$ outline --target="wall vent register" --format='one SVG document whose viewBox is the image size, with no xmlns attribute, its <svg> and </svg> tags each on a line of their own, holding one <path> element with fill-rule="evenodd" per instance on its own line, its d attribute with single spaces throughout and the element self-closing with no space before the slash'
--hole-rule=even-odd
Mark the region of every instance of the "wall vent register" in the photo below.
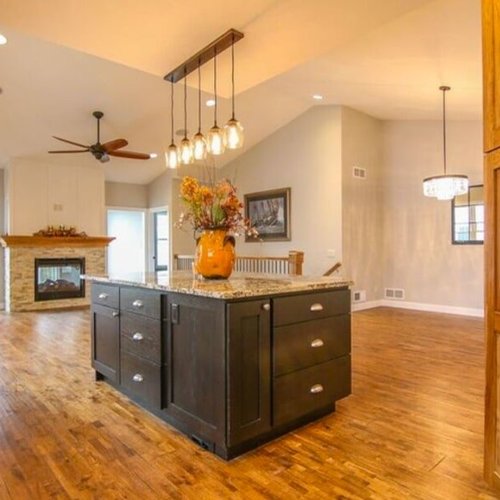
<svg viewBox="0 0 500 500">
<path fill-rule="evenodd" d="M 361 179 L 366 179 L 367 174 L 366 169 L 361 167 L 356 166 L 354 167 L 353 168 L 353 177 Z"/>
<path fill-rule="evenodd" d="M 84 281 L 80 276 L 85 273 L 85 258 L 35 258 L 35 301 L 53 300 L 83 297 L 85 296 L 85 290 Z"/>
<path fill-rule="evenodd" d="M 385 288 L 384 293 L 385 298 L 389 299 L 402 300 L 405 298 L 405 290 L 401 289 Z"/>
</svg>

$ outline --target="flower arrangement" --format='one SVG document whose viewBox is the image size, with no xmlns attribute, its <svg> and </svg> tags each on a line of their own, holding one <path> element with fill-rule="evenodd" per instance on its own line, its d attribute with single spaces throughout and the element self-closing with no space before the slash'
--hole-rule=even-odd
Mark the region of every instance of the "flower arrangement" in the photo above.
<svg viewBox="0 0 500 500">
<path fill-rule="evenodd" d="M 182 180 L 180 190 L 180 196 L 188 209 L 181 214 L 176 226 L 182 228 L 185 223 L 190 223 L 195 231 L 201 231 L 207 229 L 225 229 L 236 235 L 243 233 L 254 237 L 258 235 L 257 230 L 251 226 L 250 220 L 245 218 L 242 213 L 243 206 L 236 194 L 236 189 L 232 183 L 226 179 L 208 184 L 202 184 L 195 178 L 186 175 Z"/>
</svg>

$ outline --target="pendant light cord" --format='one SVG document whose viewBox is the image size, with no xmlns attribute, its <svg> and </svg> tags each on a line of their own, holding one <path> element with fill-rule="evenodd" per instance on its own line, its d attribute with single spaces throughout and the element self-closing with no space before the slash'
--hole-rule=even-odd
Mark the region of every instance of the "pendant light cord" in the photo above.
<svg viewBox="0 0 500 500">
<path fill-rule="evenodd" d="M 199 121 L 198 134 L 202 133 L 201 132 L 201 70 L 200 68 L 201 62 L 199 59 L 198 64 L 198 123 Z"/>
<path fill-rule="evenodd" d="M 217 107 L 218 105 L 217 100 L 218 102 L 217 95 L 217 49 L 215 46 L 214 51 L 214 99 L 215 103 L 214 108 L 214 126 L 217 126 Z"/>
<path fill-rule="evenodd" d="M 171 144 L 175 143 L 174 142 L 174 87 L 173 78 L 171 81 Z"/>
<path fill-rule="evenodd" d="M 447 90 L 448 89 L 444 88 L 442 89 L 443 93 L 443 107 L 442 105 L 443 111 L 443 149 L 444 171 L 444 175 L 446 175 L 447 166 L 446 149 L 446 113 L 445 98 L 445 94 Z"/>
<path fill-rule="evenodd" d="M 231 51 L 232 71 L 231 75 L 232 81 L 232 117 L 233 121 L 235 119 L 235 115 L 234 108 L 235 108 L 234 104 L 235 100 L 234 98 L 235 80 L 234 58 L 234 35 L 233 33 L 232 40 Z"/>
<path fill-rule="evenodd" d="M 184 139 L 187 139 L 187 82 L 186 67 L 184 67 Z"/>
</svg>

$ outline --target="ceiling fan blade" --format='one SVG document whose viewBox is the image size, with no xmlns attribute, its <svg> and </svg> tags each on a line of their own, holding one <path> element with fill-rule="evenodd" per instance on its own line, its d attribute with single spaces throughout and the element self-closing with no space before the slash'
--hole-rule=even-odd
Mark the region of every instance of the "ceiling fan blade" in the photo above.
<svg viewBox="0 0 500 500">
<path fill-rule="evenodd" d="M 134 159 L 140 159 L 145 160 L 150 159 L 150 155 L 148 154 L 129 151 L 110 151 L 109 150 L 108 155 L 118 157 Z"/>
<path fill-rule="evenodd" d="M 115 150 L 122 148 L 128 145 L 128 141 L 124 139 L 114 139 L 116 140 L 109 141 L 103 144 L 102 145 L 103 149 L 108 153 Z"/>
<path fill-rule="evenodd" d="M 86 149 L 82 150 L 64 150 L 48 151 L 48 153 L 77 153 L 88 152 L 89 150 L 90 149 Z"/>
<path fill-rule="evenodd" d="M 77 146 L 84 148 L 89 148 L 89 146 L 78 143 L 68 140 L 55 136 L 51 136 L 54 138 L 63 142 Z"/>
</svg>

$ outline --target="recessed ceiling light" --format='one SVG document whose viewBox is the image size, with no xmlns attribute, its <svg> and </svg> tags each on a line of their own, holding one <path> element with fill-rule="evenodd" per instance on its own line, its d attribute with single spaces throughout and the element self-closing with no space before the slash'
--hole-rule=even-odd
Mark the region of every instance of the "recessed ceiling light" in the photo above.
<svg viewBox="0 0 500 500">
<path fill-rule="evenodd" d="M 3 35 L 0 33 L 0 45 L 3 45 L 7 43 L 7 38 Z"/>
<path fill-rule="evenodd" d="M 156 153 L 150 153 L 150 155 L 149 155 L 151 159 L 157 158 L 158 156 L 158 154 Z"/>
<path fill-rule="evenodd" d="M 315 100 L 319 100 L 317 101 L 323 100 L 323 96 L 319 94 L 314 94 L 313 96 L 312 94 L 312 98 Z"/>
<path fill-rule="evenodd" d="M 208 99 L 206 102 L 206 106 L 208 107 L 212 107 L 215 106 L 215 100 L 213 99 Z"/>
</svg>

